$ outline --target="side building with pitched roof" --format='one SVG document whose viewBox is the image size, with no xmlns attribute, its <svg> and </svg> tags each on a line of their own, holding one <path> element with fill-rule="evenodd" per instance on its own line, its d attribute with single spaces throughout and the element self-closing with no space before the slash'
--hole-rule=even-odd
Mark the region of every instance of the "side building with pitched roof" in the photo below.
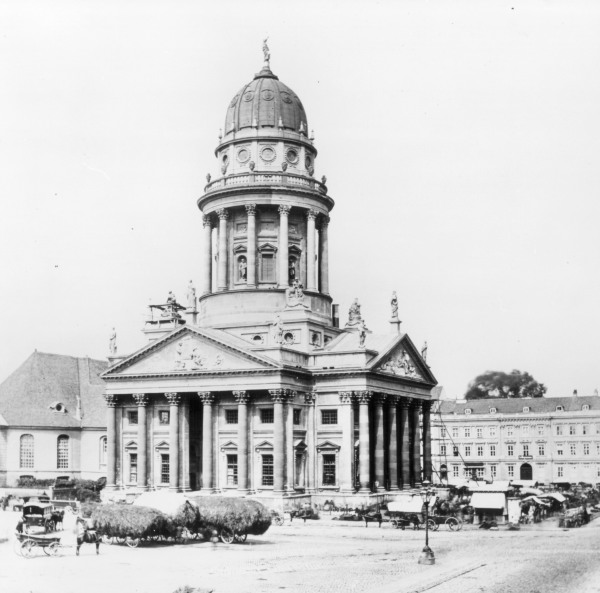
<svg viewBox="0 0 600 593">
<path fill-rule="evenodd" d="M 43 479 L 65 476 L 72 478 L 96 479 L 106 475 L 106 410 L 103 398 L 104 382 L 100 376 L 109 366 L 105 361 L 39 352 L 35 352 L 0 385 L 0 486 L 14 486 L 19 478 L 26 476 Z"/>
<path fill-rule="evenodd" d="M 600 482 L 600 397 L 595 395 L 552 398 L 515 398 L 511 399 L 491 398 L 472 400 L 441 400 L 435 404 L 432 415 L 433 463 L 437 481 L 459 481 L 472 478 L 490 480 L 531 480 L 546 484 L 564 482 L 575 483 L 582 482 L 595 484 Z"/>
</svg>

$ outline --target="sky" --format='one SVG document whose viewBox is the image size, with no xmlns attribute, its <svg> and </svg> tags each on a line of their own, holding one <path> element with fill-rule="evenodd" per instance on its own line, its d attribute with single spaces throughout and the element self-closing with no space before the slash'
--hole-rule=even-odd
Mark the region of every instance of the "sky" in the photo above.
<svg viewBox="0 0 600 593">
<path fill-rule="evenodd" d="M 331 292 L 344 324 L 351 301 L 358 297 L 367 326 L 375 332 L 389 332 L 390 294 L 397 290 L 402 327 L 419 347 L 428 341 L 428 361 L 446 397 L 462 397 L 471 379 L 487 370 L 525 370 L 547 386 L 549 396 L 588 395 L 600 386 L 600 244 L 600 3 L 593 1 L 302 1 L 60 1 L 6 0 L 0 4 L 0 222 L 1 324 L 0 381 L 18 367 L 34 350 L 105 359 L 112 327 L 117 331 L 119 353 L 133 352 L 144 345 L 143 324 L 149 303 L 162 303 L 170 289 L 183 300 L 189 280 L 200 281 L 202 221 L 196 204 L 209 174 L 220 176 L 214 152 L 230 99 L 262 68 L 262 40 L 268 36 L 272 71 L 302 99 L 319 153 L 314 177 L 326 176 L 330 195 L 336 202 L 329 225 Z"/>
</svg>

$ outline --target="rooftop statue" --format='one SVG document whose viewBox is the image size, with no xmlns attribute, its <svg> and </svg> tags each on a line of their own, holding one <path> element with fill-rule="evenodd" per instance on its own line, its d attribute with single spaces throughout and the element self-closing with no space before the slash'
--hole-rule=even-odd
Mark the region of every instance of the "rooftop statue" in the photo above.
<svg viewBox="0 0 600 593">
<path fill-rule="evenodd" d="M 396 291 L 393 291 L 391 301 L 390 303 L 391 307 L 391 313 L 392 319 L 397 319 L 398 317 L 398 302 L 397 298 Z"/>
<path fill-rule="evenodd" d="M 271 65 L 270 64 L 270 53 L 268 45 L 267 46 L 268 37 L 264 39 L 263 44 L 263 48 L 264 60 L 267 66 Z"/>
<path fill-rule="evenodd" d="M 360 348 L 364 348 L 366 339 L 367 331 L 364 320 L 361 318 L 358 323 L 359 345 Z"/>
<path fill-rule="evenodd" d="M 196 310 L 196 290 L 193 284 L 193 280 L 190 280 L 188 286 L 187 294 L 187 298 L 188 304 L 187 302 L 188 309 Z"/>
<path fill-rule="evenodd" d="M 117 347 L 116 340 L 117 336 L 115 328 L 113 326 L 109 341 L 109 351 L 111 355 L 116 355 L 117 353 Z"/>
<path fill-rule="evenodd" d="M 348 322 L 345 326 L 353 326 L 357 325 L 362 318 L 361 315 L 360 305 L 357 298 L 355 298 L 349 310 L 349 318 Z"/>
<path fill-rule="evenodd" d="M 428 346 L 427 341 L 425 341 L 422 347 L 421 351 L 421 355 L 424 361 L 428 360 L 427 359 L 427 354 Z"/>
</svg>

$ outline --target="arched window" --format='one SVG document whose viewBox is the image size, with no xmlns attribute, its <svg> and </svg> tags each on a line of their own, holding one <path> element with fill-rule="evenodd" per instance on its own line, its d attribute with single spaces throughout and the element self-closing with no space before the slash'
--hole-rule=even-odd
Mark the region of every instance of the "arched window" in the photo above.
<svg viewBox="0 0 600 593">
<path fill-rule="evenodd" d="M 25 434 L 20 437 L 20 468 L 34 468 L 34 439 L 33 435 L 29 434 Z"/>
<path fill-rule="evenodd" d="M 69 469 L 69 437 L 66 435 L 60 435 L 57 440 L 57 469 Z"/>
<path fill-rule="evenodd" d="M 107 461 L 107 438 L 108 437 L 104 436 L 100 438 L 99 445 L 99 463 L 100 467 L 106 466 Z"/>
</svg>

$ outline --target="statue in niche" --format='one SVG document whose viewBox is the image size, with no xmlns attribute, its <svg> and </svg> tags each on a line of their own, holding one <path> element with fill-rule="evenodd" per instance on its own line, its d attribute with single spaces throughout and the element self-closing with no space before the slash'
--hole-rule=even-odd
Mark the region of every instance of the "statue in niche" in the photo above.
<svg viewBox="0 0 600 593">
<path fill-rule="evenodd" d="M 292 257 L 289 259 L 288 274 L 288 278 L 289 284 L 293 284 L 296 279 L 296 259 Z"/>
<path fill-rule="evenodd" d="M 238 268 L 240 281 L 247 281 L 247 262 L 246 258 L 242 256 L 242 257 L 239 258 Z"/>
<path fill-rule="evenodd" d="M 365 344 L 367 332 L 367 328 L 366 328 L 364 320 L 361 318 L 358 323 L 359 346 L 359 348 L 365 348 Z"/>
<path fill-rule="evenodd" d="M 116 342 L 117 336 L 115 328 L 113 326 L 112 331 L 109 340 L 109 351 L 111 355 L 116 355 L 117 353 L 117 346 Z"/>
<path fill-rule="evenodd" d="M 283 342 L 283 334 L 284 330 L 283 323 L 279 314 L 277 314 L 275 319 L 272 324 L 274 328 L 274 337 L 275 343 L 280 344 Z"/>
<path fill-rule="evenodd" d="M 427 359 L 427 355 L 428 347 L 427 341 L 425 341 L 421 350 L 421 355 L 424 361 L 428 360 Z"/>
<path fill-rule="evenodd" d="M 360 305 L 357 298 L 355 298 L 349 310 L 349 318 L 348 322 L 345 326 L 353 326 L 357 325 L 362 318 L 361 315 Z"/>
<path fill-rule="evenodd" d="M 391 301 L 390 303 L 391 307 L 391 315 L 392 319 L 398 319 L 398 302 L 397 298 L 396 291 L 393 291 Z"/>
<path fill-rule="evenodd" d="M 196 290 L 193 284 L 192 280 L 190 280 L 188 285 L 187 296 L 187 303 L 188 309 L 196 310 Z"/>
</svg>

